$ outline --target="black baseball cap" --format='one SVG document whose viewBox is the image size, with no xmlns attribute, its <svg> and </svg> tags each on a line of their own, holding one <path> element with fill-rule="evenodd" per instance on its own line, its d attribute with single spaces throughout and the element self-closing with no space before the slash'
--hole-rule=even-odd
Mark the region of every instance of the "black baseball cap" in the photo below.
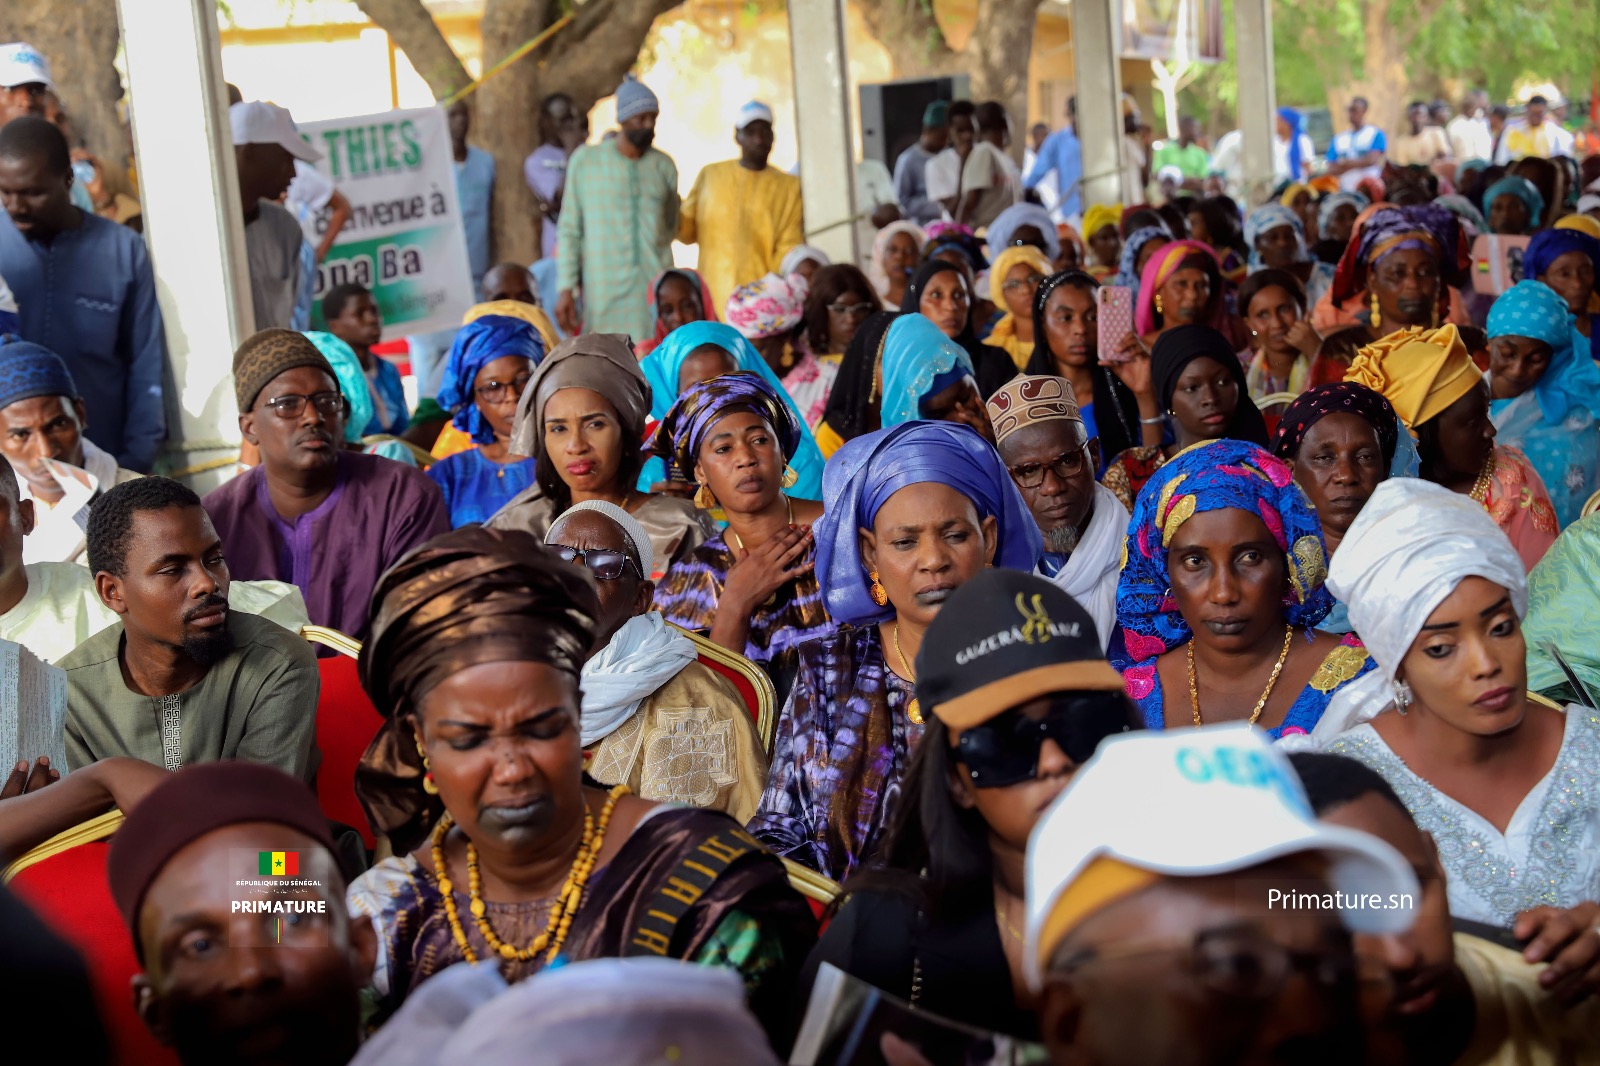
<svg viewBox="0 0 1600 1066">
<path fill-rule="evenodd" d="M 1066 691 L 1123 691 L 1123 680 L 1106 659 L 1094 621 L 1083 606 L 1058 586 L 1036 575 L 1008 568 L 986 569 L 954 591 L 927 630 L 916 659 L 916 695 L 923 709 L 936 715 L 953 732 L 976 727 L 1011 708 L 1050 693 Z"/>
</svg>

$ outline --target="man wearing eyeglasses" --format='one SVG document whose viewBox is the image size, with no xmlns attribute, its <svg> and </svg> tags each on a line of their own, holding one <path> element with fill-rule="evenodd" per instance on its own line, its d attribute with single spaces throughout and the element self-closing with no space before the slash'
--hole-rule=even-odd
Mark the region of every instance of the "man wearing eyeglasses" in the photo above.
<svg viewBox="0 0 1600 1066">
<path fill-rule="evenodd" d="M 596 650 L 582 670 L 581 736 L 589 775 L 606 786 L 625 783 L 641 798 L 718 809 L 745 823 L 754 815 L 767 779 L 768 762 L 757 726 L 731 682 L 698 661 L 696 644 L 651 607 L 654 583 L 645 576 L 653 572 L 653 549 L 648 534 L 636 519 L 611 503 L 590 500 L 576 504 L 554 523 L 545 538 L 568 563 L 587 568 L 596 580 L 600 606 Z"/>
<path fill-rule="evenodd" d="M 241 436 L 260 450 L 261 463 L 205 496 L 205 505 L 228 551 L 229 567 L 236 578 L 283 580 L 301 588 L 311 621 L 363 640 L 368 632 L 369 599 L 380 575 L 410 550 L 450 527 L 448 509 L 437 485 L 421 471 L 389 459 L 347 449 L 342 442 L 349 405 L 328 362 L 304 335 L 285 329 L 267 329 L 245 340 L 233 359 Z"/>
<path fill-rule="evenodd" d="M 1117 497 L 1094 480 L 1100 459 L 1097 439 L 1090 439 L 1069 381 L 1053 376 L 1016 377 L 990 397 L 986 406 L 996 434 L 997 448 L 1044 536 L 1045 551 L 1035 571 L 1072 595 L 1093 617 L 1102 646 L 1109 645 L 1116 616 L 1115 596 L 1129 514 Z"/>
</svg>

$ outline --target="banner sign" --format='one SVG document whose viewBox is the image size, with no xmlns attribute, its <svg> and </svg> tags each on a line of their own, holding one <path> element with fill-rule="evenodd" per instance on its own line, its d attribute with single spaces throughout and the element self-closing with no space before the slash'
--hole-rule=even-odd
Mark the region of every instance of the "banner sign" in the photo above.
<svg viewBox="0 0 1600 1066">
<path fill-rule="evenodd" d="M 351 215 L 318 271 L 311 327 L 324 330 L 320 299 L 335 285 L 355 281 L 373 291 L 388 339 L 457 327 L 474 300 L 462 220 L 456 192 L 453 154 L 445 113 L 437 107 L 298 124 L 303 137 L 324 154 L 315 168 L 338 188 L 351 205 Z M 301 220 L 308 241 L 319 246 L 328 221 L 327 208 Z"/>
</svg>

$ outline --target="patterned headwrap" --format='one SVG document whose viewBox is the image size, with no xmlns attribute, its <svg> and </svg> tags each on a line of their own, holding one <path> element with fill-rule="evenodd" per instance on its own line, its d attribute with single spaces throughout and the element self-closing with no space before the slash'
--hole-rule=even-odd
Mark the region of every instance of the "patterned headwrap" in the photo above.
<svg viewBox="0 0 1600 1066">
<path fill-rule="evenodd" d="M 1043 549 L 1042 538 L 1030 511 L 994 448 L 967 425 L 938 421 L 915 421 L 861 435 L 845 443 L 832 457 L 824 474 L 824 494 L 830 505 L 813 528 L 817 549 L 816 568 L 830 615 L 838 624 L 870 625 L 895 617 L 894 605 L 877 606 L 870 597 L 870 584 L 860 552 L 858 529 L 872 528 L 877 513 L 895 492 L 912 484 L 935 483 L 952 487 L 972 501 L 980 517 L 995 516 L 997 523 L 994 565 L 1032 572 Z"/>
<path fill-rule="evenodd" d="M 1297 248 L 1295 262 L 1308 262 L 1311 258 L 1306 247 L 1304 225 L 1299 215 L 1289 208 L 1278 203 L 1268 203 L 1252 211 L 1246 221 L 1243 233 L 1245 242 L 1249 250 L 1248 268 L 1252 273 L 1266 267 L 1256 246 L 1259 237 L 1271 230 L 1284 226 L 1290 227 L 1295 233 Z"/>
<path fill-rule="evenodd" d="M 1434 329 L 1415 327 L 1399 331 L 1359 350 L 1343 380 L 1367 386 L 1386 398 L 1414 437 L 1419 426 L 1431 420 L 1468 392 L 1481 385 L 1482 377 L 1453 324 Z"/>
<path fill-rule="evenodd" d="M 281 328 L 269 328 L 258 332 L 245 339 L 234 355 L 233 368 L 238 409 L 241 413 L 250 411 L 263 389 L 279 375 L 290 370 L 307 366 L 322 370 L 333 380 L 337 378 L 327 360 L 312 342 L 299 332 Z"/>
<path fill-rule="evenodd" d="M 1327 560 L 1318 517 L 1302 490 L 1294 483 L 1291 466 L 1253 444 L 1225 439 L 1191 446 L 1160 467 L 1136 499 L 1129 523 L 1124 563 L 1117 589 L 1117 619 L 1125 632 L 1127 650 L 1132 662 L 1142 662 L 1184 643 L 1193 633 L 1169 593 L 1168 550 L 1178 528 L 1195 514 L 1232 508 L 1258 515 L 1285 556 L 1290 591 L 1284 600 L 1284 620 L 1293 627 L 1315 627 L 1333 607 L 1333 598 L 1324 587 Z"/>
<path fill-rule="evenodd" d="M 340 389 L 350 406 L 345 428 L 345 441 L 358 444 L 363 438 L 365 428 L 372 420 L 374 413 L 373 399 L 359 358 L 347 343 L 330 333 L 319 331 L 311 331 L 304 334 L 324 356 L 332 368 Z"/>
<path fill-rule="evenodd" d="M 797 275 L 786 277 L 770 273 L 759 279 L 741 286 L 729 297 L 725 310 L 727 323 L 749 340 L 771 337 L 791 331 L 799 324 L 803 316 L 807 286 L 803 278 Z"/>
<path fill-rule="evenodd" d="M 1149 258 L 1142 273 L 1135 315 L 1135 330 L 1142 335 L 1152 332 L 1161 327 L 1156 320 L 1155 301 L 1161 287 L 1176 271 L 1185 266 L 1198 266 L 1206 270 L 1210 278 L 1210 301 L 1214 310 L 1212 320 L 1206 325 L 1213 325 L 1225 310 L 1222 275 L 1215 253 L 1208 244 L 1192 240 L 1179 240 L 1166 245 Z"/>
<path fill-rule="evenodd" d="M 488 315 L 476 319 L 458 329 L 451 344 L 437 397 L 440 406 L 453 414 L 452 426 L 467 433 L 476 444 L 489 444 L 494 442 L 494 431 L 476 403 L 475 387 L 477 375 L 489 364 L 505 356 L 524 357 L 536 367 L 544 357 L 545 349 L 533 326 L 524 320 L 503 316 Z"/>
<path fill-rule="evenodd" d="M 727 415 L 739 411 L 749 411 L 764 419 L 773 429 L 786 462 L 794 455 L 803 438 L 804 426 L 770 384 L 756 374 L 740 371 L 698 383 L 682 394 L 663 420 L 656 434 L 654 449 L 659 457 L 676 462 L 678 469 L 687 475 L 694 470 L 706 435 Z"/>
<path fill-rule="evenodd" d="M 1579 230 L 1568 228 L 1554 228 L 1534 234 L 1523 254 L 1523 277 L 1536 279 L 1547 273 L 1557 258 L 1571 252 L 1581 252 L 1590 258 L 1596 272 L 1597 288 L 1600 288 L 1600 241 Z"/>
<path fill-rule="evenodd" d="M 57 354 L 38 344 L 13 338 L 0 343 L 0 409 L 22 400 L 42 396 L 59 396 L 74 400 L 78 398 L 79 392 L 65 363 Z"/>
<path fill-rule="evenodd" d="M 867 273 L 877 293 L 881 296 L 887 296 L 889 291 L 889 281 L 884 265 L 884 260 L 888 246 L 894 237 L 902 233 L 909 234 L 913 239 L 919 254 L 927 239 L 923 229 L 915 223 L 908 220 L 897 220 L 879 230 L 873 242 Z"/>
<path fill-rule="evenodd" d="M 997 444 L 1016 431 L 1033 424 L 1059 420 L 1077 423 L 1080 442 L 1086 441 L 1087 434 L 1071 383 L 1059 376 L 1018 376 L 996 391 L 987 401 L 986 405 L 994 429 Z"/>
<path fill-rule="evenodd" d="M 1441 316 L 1449 310 L 1449 284 L 1466 265 L 1467 245 L 1460 239 L 1461 225 L 1449 209 L 1431 203 L 1399 208 L 1388 205 L 1373 205 L 1365 219 L 1358 218 L 1358 226 L 1337 267 L 1330 298 L 1337 306 L 1366 288 L 1368 273 L 1386 256 L 1401 249 L 1414 248 L 1428 251 L 1438 263 L 1443 275 L 1439 290 Z"/>
<path fill-rule="evenodd" d="M 1312 426 L 1328 415 L 1339 413 L 1351 414 L 1369 423 L 1375 429 L 1386 467 L 1393 463 L 1399 435 L 1397 416 L 1389 403 L 1382 395 L 1363 385 L 1352 382 L 1341 382 L 1312 387 L 1284 408 L 1271 442 L 1271 450 L 1280 459 L 1292 464 L 1306 435 Z"/>
<path fill-rule="evenodd" d="M 1340 206 L 1351 205 L 1358 213 L 1368 207 L 1370 203 L 1367 197 L 1357 192 L 1349 191 L 1341 191 L 1330 195 L 1319 202 L 1317 219 L 1319 231 L 1326 231 L 1331 223 L 1334 214 Z"/>
<path fill-rule="evenodd" d="M 519 400 L 510 448 L 512 454 L 541 458 L 544 446 L 543 410 L 552 395 L 563 388 L 585 388 L 601 394 L 617 410 L 625 442 L 642 440 L 652 392 L 634 355 L 630 337 L 618 334 L 583 334 L 559 344 L 541 362 Z"/>
<path fill-rule="evenodd" d="M 409 718 L 416 713 L 420 700 L 444 679 L 475 665 L 502 662 L 541 662 L 569 675 L 575 684 L 595 642 L 599 605 L 595 581 L 586 568 L 572 566 L 527 532 L 469 526 L 443 534 L 414 549 L 383 575 L 372 595 L 372 631 L 358 658 L 361 684 L 386 722 L 365 753 L 356 773 L 356 791 L 373 826 L 403 852 L 415 847 L 440 813 L 438 798 L 424 793 L 422 759 Z"/>
<path fill-rule="evenodd" d="M 1132 290 L 1136 299 L 1139 290 L 1140 278 L 1137 264 L 1139 255 L 1150 242 L 1159 239 L 1170 242 L 1174 238 L 1164 222 L 1161 226 L 1147 226 L 1136 230 L 1128 236 L 1124 242 L 1119 264 L 1119 269 L 1111 284 L 1127 287 Z"/>
<path fill-rule="evenodd" d="M 1535 185 L 1526 178 L 1515 174 L 1508 174 L 1484 190 L 1482 198 L 1485 212 L 1490 211 L 1495 200 L 1504 195 L 1511 195 L 1521 201 L 1527 209 L 1529 216 L 1528 228 L 1530 232 L 1540 226 L 1545 206 L 1543 195 Z"/>
<path fill-rule="evenodd" d="M 997 257 L 1011 245 L 1014 232 L 1025 226 L 1032 226 L 1039 230 L 1045 242 L 1044 253 L 1051 262 L 1060 256 L 1060 246 L 1055 224 L 1045 209 L 1038 205 L 1024 202 L 1012 205 L 1001 212 L 989 225 L 986 231 L 986 240 L 990 257 Z"/>
<path fill-rule="evenodd" d="M 1090 207 L 1084 212 L 1082 232 L 1086 240 L 1090 240 L 1105 226 L 1115 226 L 1119 223 L 1123 213 L 1122 204 L 1097 204 Z"/>
<path fill-rule="evenodd" d="M 1525 278 L 1497 298 L 1488 315 L 1487 334 L 1490 339 L 1511 335 L 1534 339 L 1549 345 L 1551 353 L 1546 369 L 1533 388 L 1545 420 L 1552 425 L 1560 425 L 1574 407 L 1589 409 L 1600 405 L 1600 369 L 1586 351 L 1580 356 L 1575 349 L 1575 342 L 1581 338 L 1574 326 L 1574 318 L 1565 299 L 1542 282 Z"/>
<path fill-rule="evenodd" d="M 1050 258 L 1036 248 L 1031 246 L 1003 247 L 993 262 L 988 274 L 990 299 L 998 308 L 1005 309 L 1004 281 L 1011 269 L 1020 264 L 1029 264 L 1043 278 L 1053 274 L 1054 268 Z"/>
</svg>

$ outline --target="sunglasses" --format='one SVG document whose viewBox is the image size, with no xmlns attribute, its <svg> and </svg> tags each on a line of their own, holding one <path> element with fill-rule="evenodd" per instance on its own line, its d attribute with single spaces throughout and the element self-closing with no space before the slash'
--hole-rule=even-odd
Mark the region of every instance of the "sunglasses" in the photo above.
<svg viewBox="0 0 1600 1066">
<path fill-rule="evenodd" d="M 1043 719 L 1032 719 L 1014 708 L 983 724 L 963 731 L 958 738 L 956 757 L 964 765 L 975 788 L 1002 788 L 1035 778 L 1043 741 L 1051 739 L 1075 765 L 1081 766 L 1094 755 L 1101 741 L 1132 729 L 1126 699 L 1118 692 L 1080 692 L 1055 695 Z"/>
<path fill-rule="evenodd" d="M 626 567 L 632 567 L 641 579 L 644 577 L 631 557 L 622 552 L 606 549 L 592 549 L 584 550 L 558 544 L 556 550 L 558 557 L 567 562 L 578 562 L 589 569 L 598 580 L 609 581 L 620 579 Z"/>
</svg>

